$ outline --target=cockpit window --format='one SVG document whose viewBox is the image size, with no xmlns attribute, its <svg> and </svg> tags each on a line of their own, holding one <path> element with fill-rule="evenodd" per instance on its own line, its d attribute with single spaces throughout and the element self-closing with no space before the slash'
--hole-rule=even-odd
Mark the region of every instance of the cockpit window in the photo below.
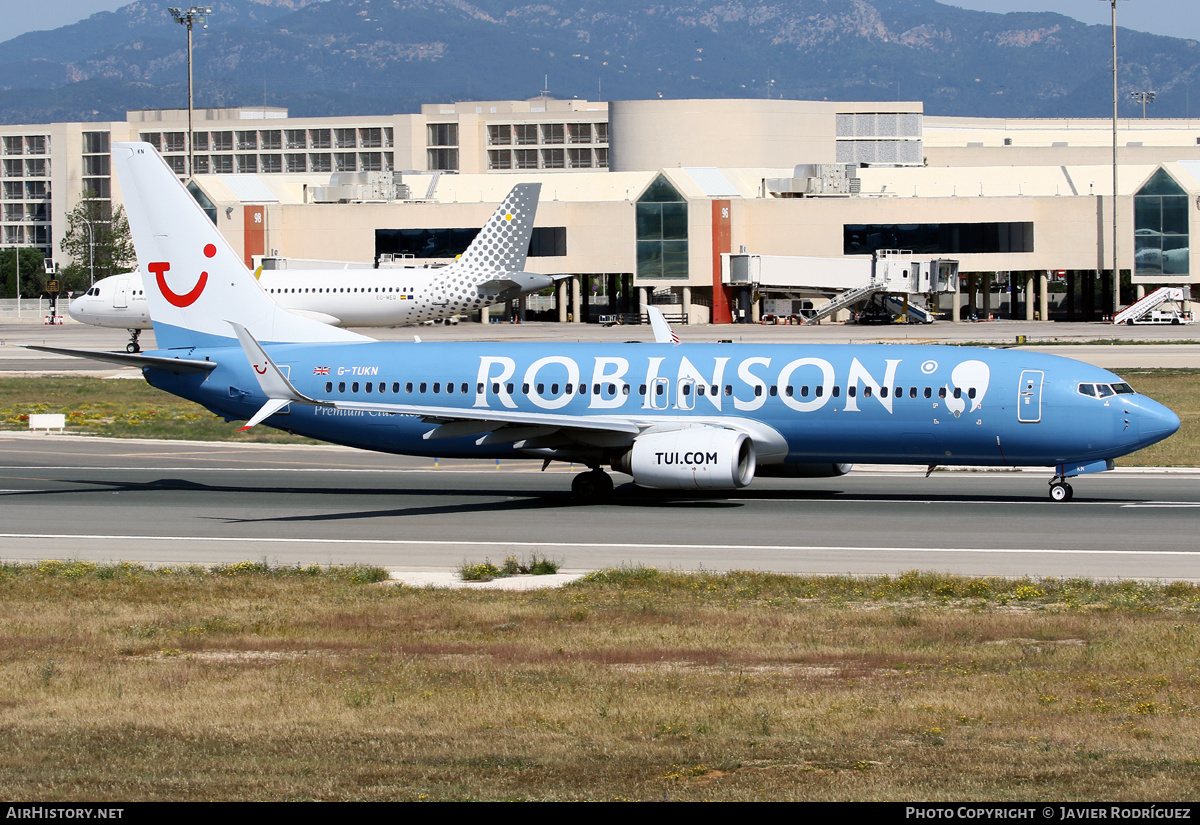
<svg viewBox="0 0 1200 825">
<path fill-rule="evenodd" d="M 1106 384 L 1098 384 L 1082 383 L 1078 385 L 1078 393 L 1092 397 L 1106 398 L 1116 394 L 1136 394 L 1131 386 L 1126 383 Z"/>
</svg>

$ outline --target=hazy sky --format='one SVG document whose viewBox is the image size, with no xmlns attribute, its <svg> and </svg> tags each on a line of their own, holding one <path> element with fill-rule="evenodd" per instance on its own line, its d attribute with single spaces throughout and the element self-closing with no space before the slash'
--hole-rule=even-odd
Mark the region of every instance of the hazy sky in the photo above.
<svg viewBox="0 0 1200 825">
<path fill-rule="evenodd" d="M 0 34 L 0 40 L 7 40 L 28 31 L 41 30 L 50 30 L 78 21 L 100 11 L 111 11 L 127 4 L 131 0 L 49 0 L 41 3 L 28 0 L 0 0 L 0 19 L 4 20 L 3 30 Z M 180 6 L 192 4 L 180 2 Z"/>
<path fill-rule="evenodd" d="M 1152 33 L 1200 40 L 1200 3 L 1195 0 L 1117 0 L 1118 26 Z M 1001 13 L 1019 11 L 1053 11 L 1092 24 L 1111 25 L 1112 6 L 1110 0 L 942 0 L 945 4 L 971 9 Z"/>
<path fill-rule="evenodd" d="M 31 30 L 48 30 L 77 21 L 99 11 L 112 10 L 126 4 L 129 0 L 49 0 L 40 3 L 29 0 L 0 0 L 0 19 L 5 20 L 0 40 L 5 40 Z M 1200 39 L 1200 0 L 1117 0 L 1118 25 L 1125 27 L 1160 34 Z M 1109 24 L 1112 4 L 1106 0 L 942 0 L 949 5 L 992 12 L 1032 11 L 1054 11 L 1092 24 Z"/>
</svg>

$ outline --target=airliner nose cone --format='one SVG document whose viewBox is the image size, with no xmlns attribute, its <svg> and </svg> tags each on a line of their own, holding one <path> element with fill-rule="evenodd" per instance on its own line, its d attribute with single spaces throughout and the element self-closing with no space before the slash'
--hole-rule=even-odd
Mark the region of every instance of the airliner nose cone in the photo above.
<svg viewBox="0 0 1200 825">
<path fill-rule="evenodd" d="M 1181 422 L 1179 416 L 1167 407 L 1156 403 L 1153 408 L 1145 409 L 1142 419 L 1139 423 L 1139 427 L 1142 437 L 1153 442 L 1162 441 L 1179 430 Z"/>
<path fill-rule="evenodd" d="M 82 323 L 86 323 L 86 314 L 83 309 L 83 295 L 70 301 L 67 308 L 68 313 L 73 319 Z"/>
</svg>

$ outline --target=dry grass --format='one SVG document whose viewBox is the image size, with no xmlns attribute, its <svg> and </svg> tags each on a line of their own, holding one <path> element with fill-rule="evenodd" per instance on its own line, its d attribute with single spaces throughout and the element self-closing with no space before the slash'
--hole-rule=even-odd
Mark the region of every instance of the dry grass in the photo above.
<svg viewBox="0 0 1200 825">
<path fill-rule="evenodd" d="M 1193 585 L 968 579 L 918 574 L 870 579 L 789 577 L 752 573 L 683 575 L 643 569 L 608 571 L 558 591 L 519 592 L 419 590 L 368 583 L 372 575 L 279 574 L 251 564 L 214 573 L 75 566 L 0 567 L 0 796 L 40 800 L 229 799 L 605 799 L 1111 800 L 1196 799 L 1200 782 L 1200 678 L 1196 661 L 1200 591 Z"/>
<path fill-rule="evenodd" d="M 1121 375 L 1129 381 L 1138 392 L 1148 395 L 1174 411 L 1181 418 L 1181 429 L 1171 438 L 1118 460 L 1120 466 L 1197 466 L 1200 453 L 1200 371 L 1179 369 L 1121 370 Z"/>
<path fill-rule="evenodd" d="M 318 442 L 265 427 L 239 432 L 238 425 L 229 423 L 199 405 L 156 389 L 141 380 L 108 380 L 90 377 L 51 377 L 0 377 L 0 430 L 23 430 L 28 428 L 28 414 L 45 412 L 65 413 L 68 432 L 114 437 L 179 439 L 187 440 L 318 444 Z"/>
</svg>

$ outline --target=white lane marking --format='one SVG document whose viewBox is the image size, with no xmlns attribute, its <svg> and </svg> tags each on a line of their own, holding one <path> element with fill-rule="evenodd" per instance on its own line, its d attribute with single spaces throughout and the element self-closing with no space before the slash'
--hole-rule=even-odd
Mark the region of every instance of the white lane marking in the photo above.
<svg viewBox="0 0 1200 825">
<path fill-rule="evenodd" d="M 99 540 L 184 542 L 309 544 L 348 545 L 473 547 L 511 547 L 527 549 L 611 549 L 816 552 L 873 551 L 931 553 L 972 553 L 1088 555 L 1178 556 L 1200 559 L 1200 551 L 1135 550 L 1079 550 L 1044 548 L 894 547 L 847 545 L 720 545 L 708 544 L 544 542 L 445 540 L 355 539 L 262 537 L 136 536 L 138 535 L 0 533 L 0 539 Z"/>
<path fill-rule="evenodd" d="M 495 472 L 494 464 L 487 464 L 483 466 L 453 469 L 440 467 L 408 468 L 338 468 L 233 466 L 229 467 L 198 466 L 194 467 L 114 467 L 105 465 L 85 466 L 0 466 L 0 472 L 21 470 L 26 471 L 72 471 L 137 472 L 245 472 L 268 473 L 437 473 L 474 473 L 491 474 Z M 526 465 L 506 463 L 501 466 L 501 470 L 526 472 L 540 467 L 540 462 L 531 462 Z M 546 472 L 555 471 L 585 472 L 585 467 L 581 465 L 577 467 L 550 467 Z"/>
<path fill-rule="evenodd" d="M 1152 501 L 1150 502 L 1134 503 L 1121 505 L 1122 507 L 1133 508 L 1200 508 L 1200 502 L 1180 502 L 1158 501 Z"/>
</svg>

